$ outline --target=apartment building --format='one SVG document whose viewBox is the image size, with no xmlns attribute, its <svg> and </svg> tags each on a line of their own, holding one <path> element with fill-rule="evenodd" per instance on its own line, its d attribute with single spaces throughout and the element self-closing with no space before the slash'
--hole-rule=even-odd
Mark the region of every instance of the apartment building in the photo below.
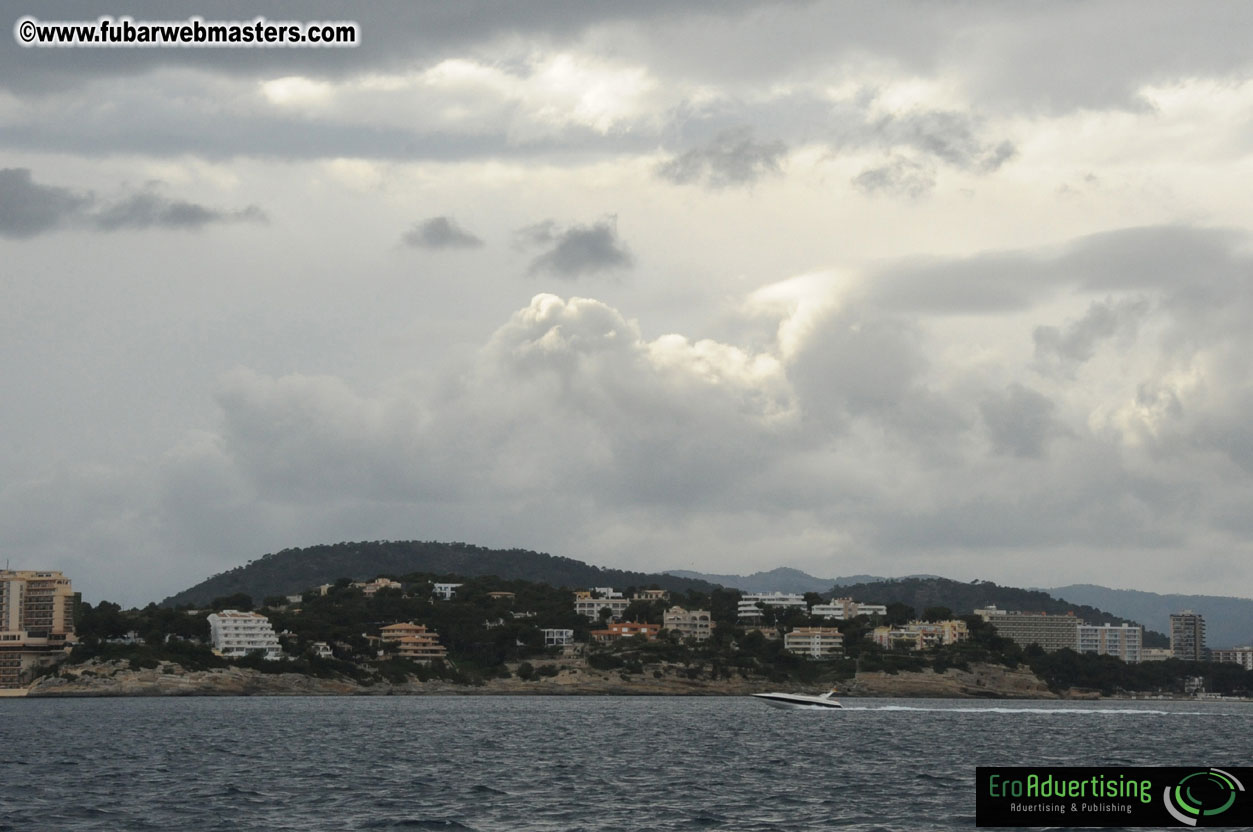
<svg viewBox="0 0 1253 832">
<path fill-rule="evenodd" d="M 886 605 L 864 604 L 857 602 L 850 597 L 837 598 L 827 603 L 814 605 L 809 612 L 812 616 L 837 620 L 850 620 L 860 615 L 872 616 L 877 615 L 886 616 Z"/>
<path fill-rule="evenodd" d="M 969 629 L 964 621 L 952 619 L 936 622 L 913 621 L 897 627 L 878 626 L 871 634 L 873 642 L 886 649 L 918 650 L 957 643 L 969 639 Z"/>
<path fill-rule="evenodd" d="M 1253 670 L 1253 645 L 1233 648 L 1212 650 L 1210 655 L 1212 661 L 1217 662 L 1237 664 L 1247 670 Z"/>
<path fill-rule="evenodd" d="M 770 592 L 768 593 L 752 593 L 742 595 L 738 603 L 737 616 L 739 620 L 748 623 L 757 623 L 764 619 L 763 607 L 795 608 L 807 611 L 809 606 L 802 595 L 793 593 Z"/>
<path fill-rule="evenodd" d="M 61 660 L 69 647 L 76 643 L 73 621 L 76 600 L 71 581 L 58 571 L 0 570 L 0 689 L 21 687 L 27 672 L 36 667 L 49 665 Z"/>
<path fill-rule="evenodd" d="M 1206 659 L 1205 636 L 1206 625 L 1203 616 L 1190 610 L 1169 615 L 1170 629 L 1170 648 L 1174 658 L 1189 661 L 1201 661 Z"/>
<path fill-rule="evenodd" d="M 233 610 L 223 610 L 207 616 L 213 651 L 224 657 L 237 658 L 257 653 L 267 660 L 277 660 L 283 657 L 281 646 L 268 617 L 255 612 L 244 612 Z"/>
<path fill-rule="evenodd" d="M 993 606 L 973 611 L 994 627 L 998 636 L 1008 638 L 1023 648 L 1035 643 L 1048 653 L 1065 648 L 1073 650 L 1077 648 L 1079 620 L 1071 614 L 1059 615 L 1001 610 Z"/>
<path fill-rule="evenodd" d="M 822 659 L 837 658 L 843 656 L 843 636 L 837 627 L 800 627 L 790 631 L 784 635 L 784 647 L 788 652 L 814 659 Z"/>
<path fill-rule="evenodd" d="M 600 619 L 600 610 L 606 608 L 610 609 L 612 618 L 616 620 L 622 618 L 631 601 L 621 593 L 610 587 L 596 587 L 588 590 L 576 591 L 574 595 L 575 612 L 597 623 Z"/>
<path fill-rule="evenodd" d="M 683 639 L 691 638 L 700 641 L 708 640 L 712 634 L 712 623 L 710 611 L 706 610 L 688 610 L 679 606 L 673 606 L 663 614 L 663 624 L 664 628 L 673 632 L 678 632 Z"/>
<path fill-rule="evenodd" d="M 1139 663 L 1142 659 L 1143 628 L 1137 625 L 1126 624 L 1120 625 L 1100 625 L 1080 624 L 1077 628 L 1077 652 L 1115 656 L 1128 663 Z"/>
<path fill-rule="evenodd" d="M 429 630 L 423 625 L 419 625 L 412 622 L 403 622 L 381 627 L 380 638 L 384 644 L 396 644 L 398 657 L 426 664 L 446 658 L 447 650 L 438 640 L 438 634 Z"/>
</svg>

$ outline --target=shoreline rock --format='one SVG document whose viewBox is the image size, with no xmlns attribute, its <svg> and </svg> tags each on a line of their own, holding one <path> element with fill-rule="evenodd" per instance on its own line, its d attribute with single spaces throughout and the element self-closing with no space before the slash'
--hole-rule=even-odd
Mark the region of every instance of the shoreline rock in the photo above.
<svg viewBox="0 0 1253 832">
<path fill-rule="evenodd" d="M 481 685 L 461 685 L 443 680 L 392 682 L 380 681 L 368 685 L 342 678 L 322 678 L 290 673 L 270 674 L 246 668 L 221 668 L 194 672 L 168 662 L 153 669 L 132 669 L 124 662 L 91 662 L 81 665 L 61 667 L 59 674 L 40 678 L 25 691 L 28 697 L 199 696 L 369 696 L 400 695 L 709 696 L 740 695 L 796 687 L 760 679 L 691 679 L 673 672 L 657 676 L 595 670 L 584 666 L 566 667 L 555 675 L 523 681 L 515 676 L 487 680 Z M 1075 691 L 1059 696 L 1026 668 L 1012 669 L 998 665 L 973 665 L 969 671 L 950 668 L 940 675 L 931 670 L 898 673 L 866 672 L 839 686 L 843 695 L 872 698 L 1052 699 L 1090 697 L 1091 693 Z"/>
</svg>

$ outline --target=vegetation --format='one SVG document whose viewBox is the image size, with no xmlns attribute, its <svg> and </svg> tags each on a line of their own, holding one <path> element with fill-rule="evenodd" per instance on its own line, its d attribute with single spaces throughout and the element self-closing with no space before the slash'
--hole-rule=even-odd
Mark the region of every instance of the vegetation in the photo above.
<svg viewBox="0 0 1253 832">
<path fill-rule="evenodd" d="M 921 619 L 936 621 L 991 603 L 1008 608 L 1060 604 L 1044 594 L 980 583 L 966 585 L 940 579 L 912 579 L 840 589 L 861 602 L 885 604 L 886 615 L 836 622 L 813 618 L 802 608 L 764 608 L 761 630 L 745 628 L 736 618 L 740 591 L 709 586 L 672 590 L 669 601 L 635 601 L 627 610 L 626 618 L 660 625 L 670 605 L 711 610 L 714 637 L 700 644 L 663 629 L 658 639 L 628 638 L 607 644 L 594 643 L 590 632 L 601 625 L 574 613 L 570 589 L 518 578 L 450 573 L 383 573 L 401 585 L 368 595 L 347 576 L 323 581 L 327 590 L 306 589 L 295 604 L 285 594 L 267 594 L 258 609 L 269 618 L 289 658 L 269 662 L 255 656 L 227 661 L 208 649 L 208 610 L 253 608 L 254 596 L 238 591 L 207 600 L 201 608 L 156 606 L 127 610 L 108 602 L 79 605 L 76 624 L 81 643 L 69 657 L 74 664 L 96 659 L 127 661 L 132 668 L 155 668 L 169 662 L 194 671 L 234 665 L 269 673 L 289 672 L 351 679 L 361 684 L 439 679 L 472 686 L 507 676 L 529 683 L 557 675 L 575 663 L 625 679 L 660 678 L 699 681 L 745 679 L 801 686 L 838 685 L 860 672 L 900 673 L 931 669 L 938 673 L 987 663 L 1028 667 L 1054 690 L 1082 689 L 1108 694 L 1136 691 L 1182 694 L 1187 677 L 1202 677 L 1207 691 L 1244 695 L 1253 689 L 1253 674 L 1236 666 L 1171 661 L 1127 665 L 1114 658 L 1018 647 L 977 616 L 962 615 L 971 636 L 968 641 L 918 652 L 880 648 L 868 637 L 873 627 Z M 447 660 L 424 665 L 399 656 L 394 645 L 381 644 L 376 637 L 384 625 L 409 621 L 427 626 L 447 649 Z M 844 636 L 845 656 L 818 662 L 786 652 L 780 633 L 799 626 L 837 626 Z M 544 628 L 573 630 L 581 660 L 544 646 Z M 452 601 L 434 600 L 431 590 L 436 582 L 460 583 Z M 1099 611 L 1076 607 L 1075 613 L 1093 621 L 1109 618 Z M 332 658 L 318 658 L 312 647 L 319 642 L 332 646 Z M 630 595 L 650 584 L 616 584 Z"/>
<path fill-rule="evenodd" d="M 600 568 L 569 558 L 518 549 L 494 550 L 462 543 L 403 541 L 346 542 L 344 543 L 282 550 L 212 577 L 163 601 L 162 606 L 205 605 L 215 598 L 241 593 L 256 599 L 300 593 L 307 588 L 329 583 L 344 575 L 356 580 L 368 580 L 378 575 L 419 573 L 473 576 L 499 576 L 506 579 L 523 579 L 567 587 L 652 585 L 678 592 L 694 589 L 709 591 L 715 585 L 695 579 Z"/>
</svg>

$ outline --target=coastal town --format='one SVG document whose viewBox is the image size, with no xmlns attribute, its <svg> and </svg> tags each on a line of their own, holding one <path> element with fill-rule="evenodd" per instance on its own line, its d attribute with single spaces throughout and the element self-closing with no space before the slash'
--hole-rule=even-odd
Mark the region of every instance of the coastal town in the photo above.
<svg viewBox="0 0 1253 832">
<path fill-rule="evenodd" d="M 371 671 L 392 679 L 442 679 L 470 685 L 492 677 L 543 678 L 582 665 L 620 673 L 625 680 L 653 659 L 655 677 L 677 671 L 690 680 L 734 678 L 808 682 L 855 678 L 860 672 L 938 671 L 976 661 L 1000 661 L 1012 667 L 1024 658 L 1075 654 L 1127 666 L 1175 661 L 1180 669 L 1170 695 L 1226 695 L 1206 690 L 1206 668 L 1224 664 L 1253 672 L 1253 646 L 1208 648 L 1204 616 L 1185 609 L 1168 618 L 1169 647 L 1146 647 L 1144 629 L 1139 623 L 1087 623 L 1075 615 L 999 609 L 993 604 L 958 615 L 948 608 L 914 609 L 811 593 L 718 591 L 710 595 L 673 593 L 656 587 L 620 589 L 608 585 L 575 590 L 486 579 L 436 580 L 421 575 L 328 583 L 294 595 L 266 598 L 256 609 L 248 596 L 224 597 L 205 609 L 122 611 L 104 601 L 95 607 L 82 603 L 69 578 L 58 571 L 2 571 L 0 577 L 0 691 L 9 696 L 24 695 L 41 679 L 59 676 L 62 664 L 126 657 L 130 667 L 184 665 L 241 665 L 263 672 L 280 666 L 298 672 L 336 673 L 368 683 Z"/>
</svg>

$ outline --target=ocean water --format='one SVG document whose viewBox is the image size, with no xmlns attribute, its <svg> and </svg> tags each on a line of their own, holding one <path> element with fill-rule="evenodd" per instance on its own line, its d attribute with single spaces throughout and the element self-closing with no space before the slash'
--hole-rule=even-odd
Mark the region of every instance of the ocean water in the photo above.
<svg viewBox="0 0 1253 832">
<path fill-rule="evenodd" d="M 0 700 L 0 830 L 590 830 L 879 830 L 972 829 L 975 765 L 1248 765 L 1253 744 L 1253 706 L 1238 703 L 1142 702 L 1064 703 L 846 699 L 844 711 L 781 711 L 745 697 L 484 697 L 256 698 Z"/>
</svg>

